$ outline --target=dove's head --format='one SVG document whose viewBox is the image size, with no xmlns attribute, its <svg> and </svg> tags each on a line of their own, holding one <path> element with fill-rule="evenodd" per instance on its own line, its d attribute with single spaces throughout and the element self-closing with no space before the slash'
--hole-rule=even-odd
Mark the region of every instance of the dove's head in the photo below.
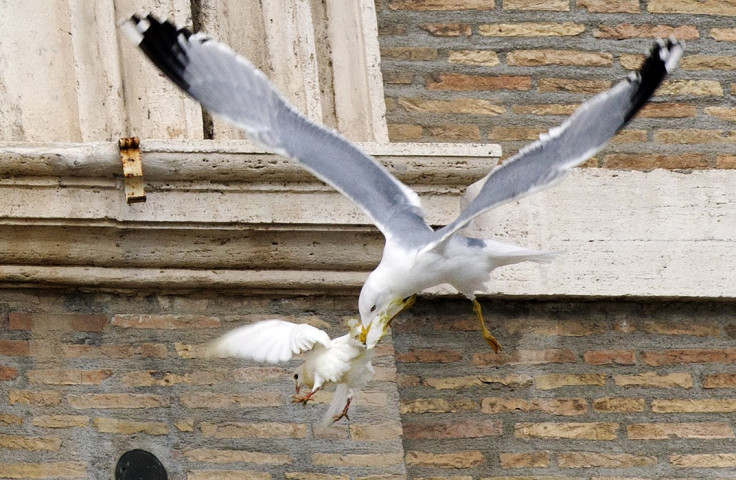
<svg viewBox="0 0 736 480">
<path fill-rule="evenodd" d="M 294 371 L 292 376 L 294 381 L 295 389 L 296 394 L 298 395 L 301 389 L 304 387 L 311 391 L 314 386 L 314 376 L 309 372 L 304 363 Z"/>
<path fill-rule="evenodd" d="M 400 296 L 385 287 L 384 283 L 377 281 L 378 277 L 371 274 L 362 289 L 359 300 L 359 308 L 363 330 L 359 339 L 369 348 L 373 348 L 382 337 L 393 319 L 404 310 L 408 308 L 414 303 L 415 295 L 411 294 L 405 297 Z"/>
</svg>

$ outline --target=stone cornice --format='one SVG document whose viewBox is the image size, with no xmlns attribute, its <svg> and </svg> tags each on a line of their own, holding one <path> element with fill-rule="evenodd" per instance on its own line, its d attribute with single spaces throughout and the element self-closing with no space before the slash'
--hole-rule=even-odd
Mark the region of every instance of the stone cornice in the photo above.
<svg viewBox="0 0 736 480">
<path fill-rule="evenodd" d="M 0 284 L 7 286 L 92 288 L 104 290 L 159 291 L 199 291 L 204 290 L 291 294 L 318 293 L 355 293 L 380 257 L 384 241 L 381 235 L 354 205 L 290 160 L 267 153 L 243 141 L 145 141 L 140 142 L 147 202 L 127 205 L 122 192 L 122 169 L 116 143 L 69 144 L 0 143 L 0 223 L 0 237 L 7 239 L 0 255 Z M 496 145 L 364 144 L 360 147 L 377 157 L 389 170 L 420 193 L 432 223 L 446 223 L 459 212 L 465 187 L 488 173 L 496 163 L 500 150 Z"/>
<path fill-rule="evenodd" d="M 141 142 L 148 202 L 126 205 L 117 150 L 114 144 L 0 145 L 0 286 L 87 288 L 121 291 L 215 291 L 286 295 L 307 294 L 354 295 L 380 258 L 384 238 L 352 203 L 287 159 L 264 153 L 241 142 Z M 501 268 L 492 275 L 491 294 L 519 297 L 557 296 L 574 297 L 736 298 L 736 180 L 736 170 L 638 172 L 583 168 L 553 188 L 500 207 L 476 220 L 468 235 L 563 252 L 551 265 L 526 264 Z M 442 225 L 454 219 L 466 202 L 466 186 L 482 178 L 496 164 L 496 147 L 481 145 L 387 145 L 363 144 L 364 148 L 420 194 L 430 224 Z M 453 293 L 449 288 L 439 287 L 429 293 Z"/>
</svg>

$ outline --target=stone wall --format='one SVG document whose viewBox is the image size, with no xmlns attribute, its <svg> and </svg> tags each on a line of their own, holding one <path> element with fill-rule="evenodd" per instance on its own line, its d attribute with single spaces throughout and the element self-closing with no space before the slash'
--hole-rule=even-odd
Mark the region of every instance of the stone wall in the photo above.
<svg viewBox="0 0 736 480">
<path fill-rule="evenodd" d="M 329 474 L 328 479 L 405 475 L 394 361 L 390 341 L 381 345 L 376 356 L 376 376 L 360 394 L 350 412 L 351 420 L 322 430 L 319 425 L 331 397 L 319 393 L 315 403 L 305 407 L 289 403 L 294 390 L 291 371 L 300 361 L 278 366 L 250 364 L 233 359 L 203 359 L 204 343 L 243 323 L 276 317 L 325 328 L 332 337 L 344 334 L 344 322 L 356 311 L 355 298 L 256 298 L 208 295 L 172 296 L 161 295 L 69 294 L 36 291 L 2 290 L 0 300 L 0 478 L 71 478 L 110 479 L 120 454 L 139 448 L 153 453 L 163 463 L 171 479 L 293 479 L 320 478 L 319 473 Z"/>
<path fill-rule="evenodd" d="M 485 317 L 505 350 L 499 355 L 492 354 L 480 337 L 468 301 L 419 302 L 393 326 L 407 471 L 410 478 L 455 476 L 500 480 L 605 479 L 736 478 L 735 399 L 736 326 L 734 304 L 666 302 L 607 301 L 585 302 L 563 301 L 494 301 L 483 302 Z"/>
<path fill-rule="evenodd" d="M 288 402 L 293 390 L 290 371 L 299 361 L 280 366 L 202 358 L 202 346 L 210 339 L 244 323 L 275 317 L 321 326 L 335 337 L 355 311 L 355 296 L 317 297 L 236 296 L 208 293 L 193 295 L 129 295 L 12 289 L 0 291 L 0 478 L 110 478 L 119 455 L 138 447 L 157 455 L 172 479 L 300 479 L 321 480 L 427 478 L 446 477 L 495 479 L 593 479 L 732 478 L 736 467 L 735 430 L 736 305 L 726 302 L 482 300 L 488 322 L 505 350 L 494 355 L 480 337 L 468 300 L 424 297 L 396 320 L 392 334 L 379 345 L 375 378 L 361 392 L 348 420 L 323 430 L 317 426 L 329 402 L 329 394 L 318 394 L 316 403 L 305 407 Z"/>
<path fill-rule="evenodd" d="M 392 141 L 492 142 L 501 144 L 506 157 L 548 129 L 561 123 L 580 103 L 625 77 L 629 71 L 637 68 L 654 37 L 676 36 L 687 44 L 680 68 L 659 90 L 654 99 L 610 145 L 586 165 L 618 169 L 681 169 L 732 168 L 736 165 L 733 102 L 736 89 L 732 74 L 736 66 L 736 32 L 732 25 L 736 12 L 731 2 L 688 0 L 669 1 L 605 0 L 509 0 L 437 1 L 383 0 L 378 11 L 379 28 L 389 131 Z"/>
</svg>

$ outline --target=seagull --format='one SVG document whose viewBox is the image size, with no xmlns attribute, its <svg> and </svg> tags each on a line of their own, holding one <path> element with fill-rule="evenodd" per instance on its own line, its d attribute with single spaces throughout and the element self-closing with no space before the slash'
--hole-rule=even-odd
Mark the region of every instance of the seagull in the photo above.
<svg viewBox="0 0 736 480">
<path fill-rule="evenodd" d="M 667 75 L 676 67 L 683 50 L 682 44 L 674 39 L 656 41 L 640 69 L 612 87 L 585 102 L 561 125 L 552 129 L 492 170 L 477 195 L 453 222 L 436 230 L 426 223 L 418 195 L 388 172 L 386 168 L 339 134 L 315 123 L 294 109 L 255 66 L 222 43 L 153 17 L 134 15 L 120 25 L 128 36 L 172 81 L 211 112 L 242 129 L 253 142 L 274 153 L 289 157 L 343 194 L 363 210 L 386 238 L 381 262 L 368 277 L 360 292 L 359 309 L 362 325 L 361 339 L 370 349 L 379 341 L 394 318 L 412 304 L 417 293 L 440 284 L 449 284 L 471 301 L 484 339 L 496 353 L 501 346 L 486 327 L 476 294 L 486 292 L 491 271 L 498 267 L 525 261 L 550 262 L 555 254 L 516 246 L 496 241 L 465 237 L 458 233 L 479 215 L 497 206 L 545 188 L 559 180 L 573 167 L 582 163 L 602 149 L 613 136 L 627 124 L 648 100 Z"/>
<path fill-rule="evenodd" d="M 374 371 L 371 360 L 374 349 L 369 349 L 358 339 L 362 329 L 357 321 L 352 324 L 348 334 L 332 339 L 325 331 L 307 324 L 298 324 L 278 319 L 260 321 L 234 329 L 215 340 L 208 347 L 208 352 L 214 357 L 237 357 L 260 362 L 275 364 L 289 361 L 295 355 L 308 351 L 305 361 L 292 373 L 296 395 L 291 397 L 292 403 L 307 404 L 320 389 L 329 384 L 337 384 L 330 407 L 325 415 L 322 424 L 334 423 L 343 418 L 349 419 L 348 411 L 355 392 L 372 378 Z"/>
</svg>

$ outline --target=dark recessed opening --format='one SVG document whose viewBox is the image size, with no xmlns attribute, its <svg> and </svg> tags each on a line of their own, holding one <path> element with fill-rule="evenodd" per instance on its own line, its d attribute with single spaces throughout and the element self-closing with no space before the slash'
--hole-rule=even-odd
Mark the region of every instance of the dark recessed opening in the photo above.
<svg viewBox="0 0 736 480">
<path fill-rule="evenodd" d="M 158 459 L 152 454 L 144 450 L 136 449 L 124 453 L 119 459 L 115 469 L 115 480 L 167 480 L 166 470 Z"/>
</svg>

